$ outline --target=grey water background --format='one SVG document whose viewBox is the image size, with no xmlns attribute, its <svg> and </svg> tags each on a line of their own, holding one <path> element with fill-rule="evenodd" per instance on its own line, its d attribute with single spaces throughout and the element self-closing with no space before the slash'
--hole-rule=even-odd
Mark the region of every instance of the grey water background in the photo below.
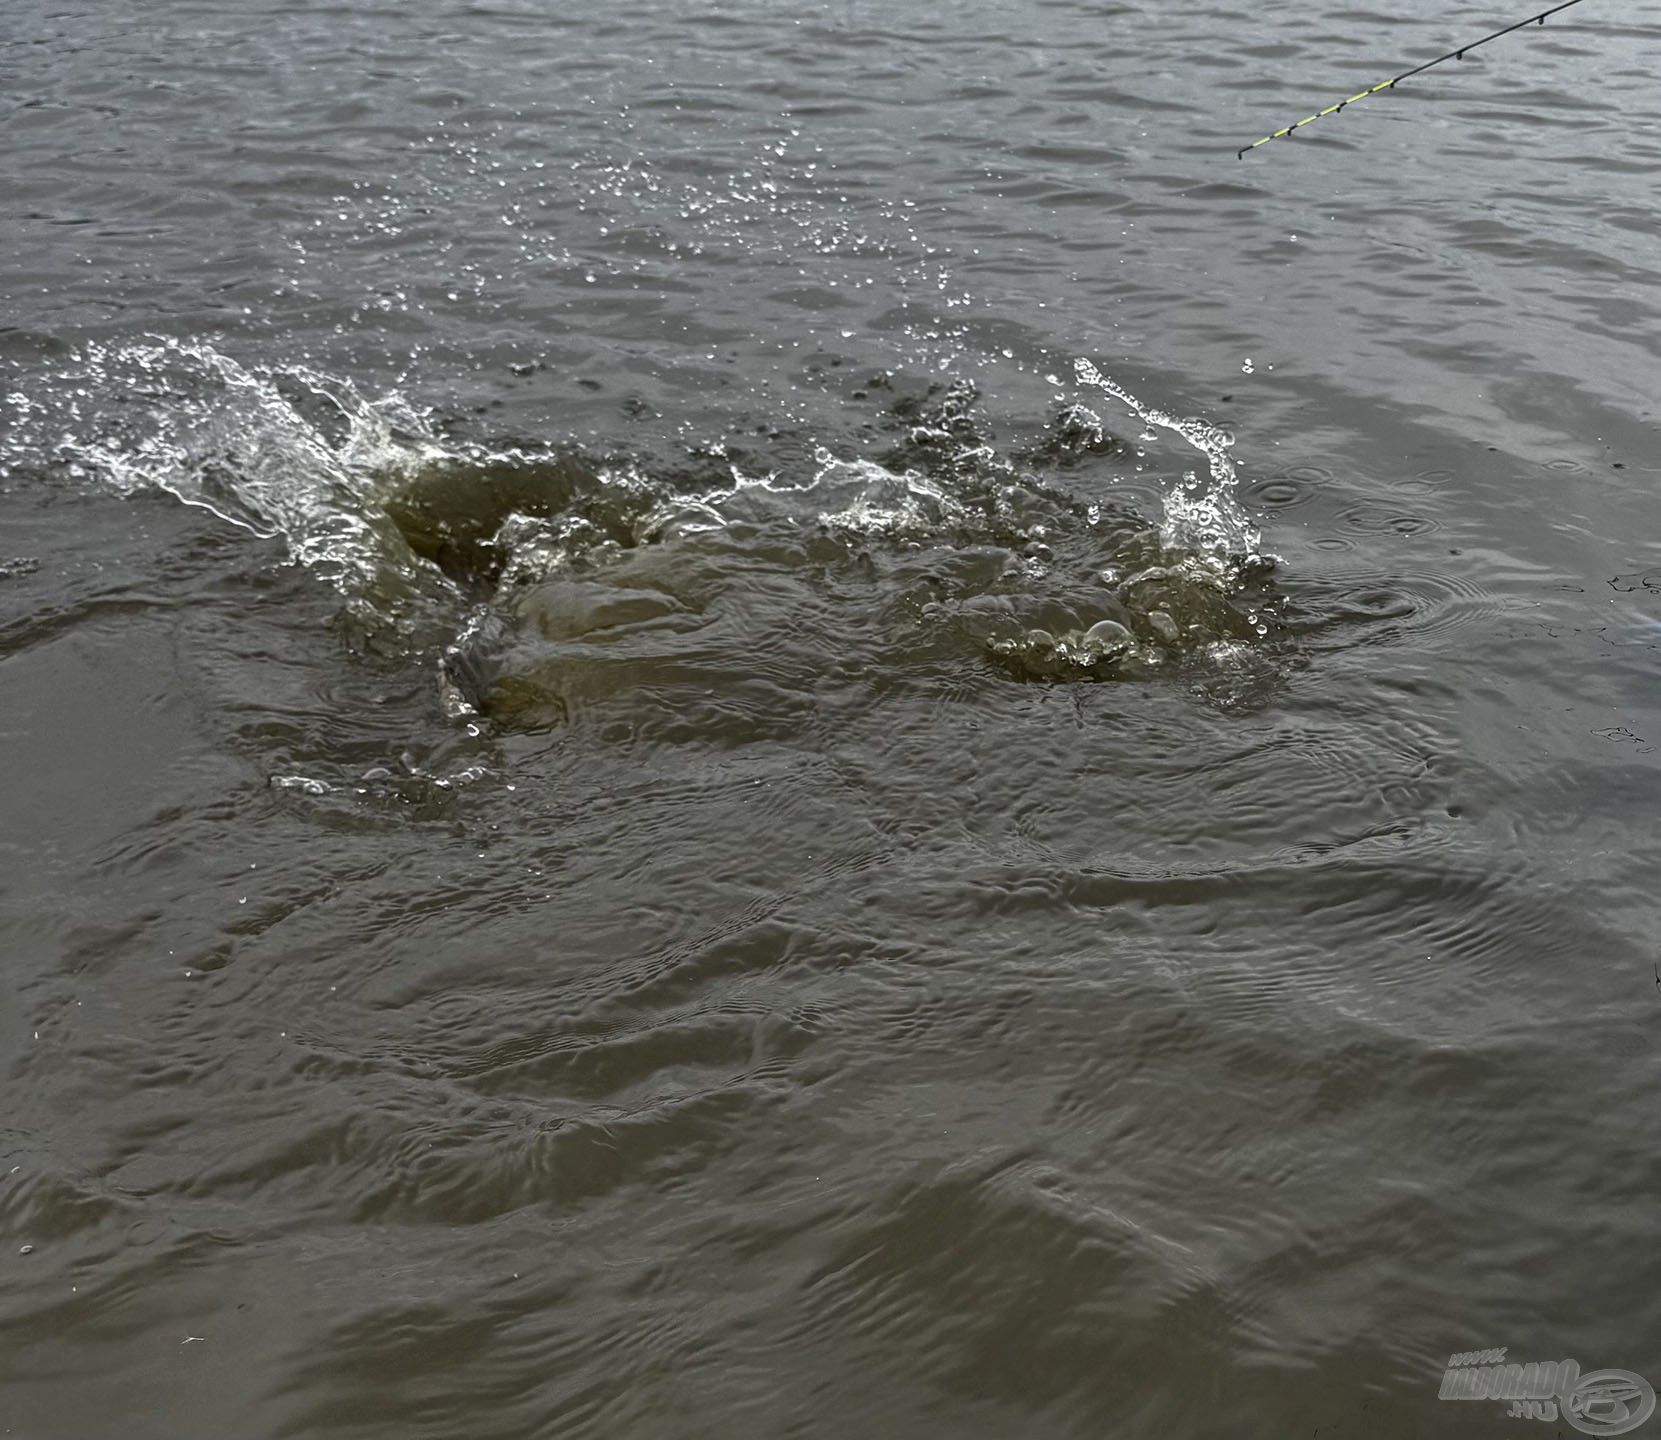
<svg viewBox="0 0 1661 1440">
<path fill-rule="evenodd" d="M 19 1437 L 1463 1435 L 1509 1432 L 1501 1406 L 1436 1399 L 1448 1353 L 1484 1347 L 1661 1377 L 1657 1208 L 1657 452 L 1661 6 L 1592 2 L 1237 162 L 1238 145 L 1517 15 L 1495 5 L 945 3 L 46 4 L 12 0 L 0 21 L 0 1429 Z M 1206 454 L 1074 372 L 1083 357 L 1151 414 L 1199 417 Z M 1061 633 L 1108 619 L 1135 642 L 1083 653 Z"/>
</svg>

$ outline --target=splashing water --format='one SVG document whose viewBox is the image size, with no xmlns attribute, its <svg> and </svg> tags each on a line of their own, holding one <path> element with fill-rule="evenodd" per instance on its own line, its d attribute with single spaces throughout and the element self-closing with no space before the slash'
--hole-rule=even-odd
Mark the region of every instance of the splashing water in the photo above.
<svg viewBox="0 0 1661 1440">
<path fill-rule="evenodd" d="M 781 435 L 775 449 L 734 437 L 651 459 L 596 456 L 571 445 L 503 449 L 440 437 L 401 396 L 370 399 L 348 382 L 301 366 L 247 366 L 205 345 L 158 339 L 137 345 L 84 347 L 39 395 L 6 395 L 15 423 L 0 444 L 0 473 L 69 475 L 127 494 L 156 488 L 286 546 L 289 556 L 345 593 L 348 614 L 411 650 L 441 646 L 440 689 L 449 713 L 528 723 L 590 711 L 633 725 L 631 705 L 657 694 L 686 731 L 705 696 L 727 696 L 735 675 L 766 675 L 786 693 L 809 693 L 812 674 L 853 664 L 879 677 L 960 675 L 986 663 L 1021 681 L 1150 679 L 1230 657 L 1278 628 L 1258 534 L 1236 502 L 1230 436 L 1203 420 L 1174 418 L 1144 404 L 1082 359 L 1076 374 L 1125 405 L 1150 430 L 1171 429 L 1208 458 L 1204 479 L 1191 472 L 1164 498 L 1162 522 L 1073 494 L 1062 477 L 1123 459 L 1098 417 L 1077 404 L 1056 414 L 1034 446 L 1001 454 L 977 413 L 978 391 L 967 381 L 899 398 L 867 428 L 890 437 L 875 456 L 841 456 L 809 434 Z M 771 734 L 787 722 L 767 691 L 756 693 L 755 726 L 722 719 L 728 700 L 709 701 L 708 725 L 728 736 Z"/>
<path fill-rule="evenodd" d="M 1161 538 L 1168 549 L 1187 553 L 1191 562 L 1224 577 L 1260 560 L 1261 534 L 1235 498 L 1236 469 L 1230 453 L 1234 439 L 1228 432 L 1198 417 L 1176 417 L 1147 405 L 1097 369 L 1087 358 L 1075 359 L 1075 373 L 1081 383 L 1096 386 L 1130 409 L 1150 429 L 1165 429 L 1178 435 L 1207 458 L 1210 486 L 1190 470 L 1179 487 L 1165 494 Z"/>
<path fill-rule="evenodd" d="M 409 563 L 402 540 L 379 502 L 392 478 L 452 456 L 435 441 L 416 412 L 397 395 L 371 402 L 347 382 L 301 366 L 251 370 L 210 346 L 157 337 L 153 342 L 113 347 L 90 343 L 75 354 L 43 400 L 16 392 L 5 397 L 14 422 L 0 452 L 0 474 L 46 464 L 78 478 L 91 476 L 123 495 L 156 487 L 264 538 L 281 538 L 291 557 L 355 597 L 376 592 Z"/>
</svg>

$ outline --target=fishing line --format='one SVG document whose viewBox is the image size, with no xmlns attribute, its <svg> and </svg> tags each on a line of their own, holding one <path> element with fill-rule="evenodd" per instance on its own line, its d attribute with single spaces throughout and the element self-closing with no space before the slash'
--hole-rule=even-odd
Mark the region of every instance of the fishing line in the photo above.
<svg viewBox="0 0 1661 1440">
<path fill-rule="evenodd" d="M 1581 0 L 1563 0 L 1563 2 L 1544 12 L 1501 29 L 1353 95 L 1250 144 L 1237 151 L 1237 159 L 1242 158 L 1250 151 L 1274 140 L 1289 137 L 1298 129 L 1379 93 L 1393 88 L 1401 82 L 1451 60 L 1463 60 L 1467 52 L 1530 25 L 1543 25 L 1548 17 L 1575 4 Z"/>
</svg>

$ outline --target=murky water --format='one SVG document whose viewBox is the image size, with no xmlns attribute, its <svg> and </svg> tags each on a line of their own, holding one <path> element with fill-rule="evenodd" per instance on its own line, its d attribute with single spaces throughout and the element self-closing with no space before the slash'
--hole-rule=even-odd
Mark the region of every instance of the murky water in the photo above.
<svg viewBox="0 0 1661 1440">
<path fill-rule="evenodd" d="M 1580 1433 L 1437 1394 L 1450 1353 L 1490 1349 L 1661 1379 L 1655 1142 L 1661 606 L 1656 530 L 1661 6 L 1591 3 L 1238 162 L 1238 145 L 1517 15 L 1269 6 L 755 4 L 49 5 L 15 0 L 0 23 L 0 935 L 0 1433 L 25 1437 L 1220 1436 Z"/>
</svg>

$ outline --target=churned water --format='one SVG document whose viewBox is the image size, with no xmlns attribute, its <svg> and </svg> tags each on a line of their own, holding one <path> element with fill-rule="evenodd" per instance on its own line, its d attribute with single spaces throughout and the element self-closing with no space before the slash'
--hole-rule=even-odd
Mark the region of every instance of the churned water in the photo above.
<svg viewBox="0 0 1661 1440">
<path fill-rule="evenodd" d="M 1493 6 L 784 3 L 13 4 L 0 28 L 0 1400 L 0 1435 L 70 1440 L 254 1437 L 1189 1437 L 1617 1433 L 1661 1376 L 1657 752 L 1661 735 L 1660 370 L 1661 4 L 1594 0 L 1237 161 L 1256 136 L 1518 17 Z M 1557 1396 L 1458 1399 L 1500 1348 L 1510 1361 L 1632 1373 Z"/>
</svg>

